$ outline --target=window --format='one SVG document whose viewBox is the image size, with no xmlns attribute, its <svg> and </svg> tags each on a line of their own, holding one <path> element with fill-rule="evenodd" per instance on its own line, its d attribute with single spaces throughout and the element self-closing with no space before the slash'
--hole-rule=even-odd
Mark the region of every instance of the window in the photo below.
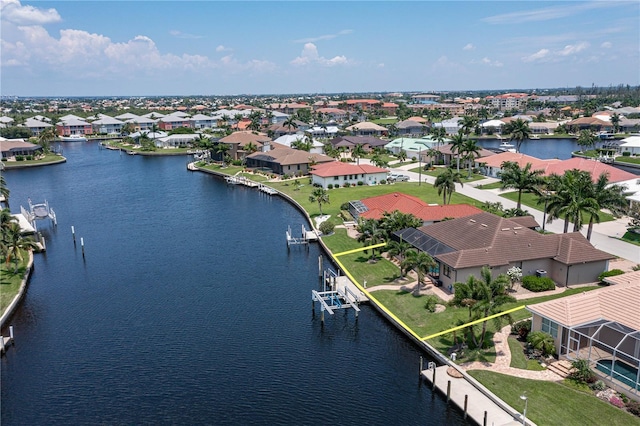
<svg viewBox="0 0 640 426">
<path fill-rule="evenodd" d="M 442 264 L 442 271 L 443 275 L 444 275 L 450 278 L 451 276 L 451 269 L 448 265 L 444 264 Z"/>
<path fill-rule="evenodd" d="M 546 318 L 542 318 L 542 324 L 541 331 L 542 331 L 549 334 L 555 338 L 557 338 L 558 332 L 558 324 Z"/>
<path fill-rule="evenodd" d="M 339 180 L 339 176 L 334 176 L 334 181 L 335 181 Z"/>
</svg>

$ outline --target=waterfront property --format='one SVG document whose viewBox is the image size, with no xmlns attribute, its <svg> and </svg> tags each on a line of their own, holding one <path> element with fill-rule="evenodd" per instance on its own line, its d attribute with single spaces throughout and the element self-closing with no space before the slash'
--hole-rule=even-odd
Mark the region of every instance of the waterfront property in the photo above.
<svg viewBox="0 0 640 426">
<path fill-rule="evenodd" d="M 359 165 L 336 161 L 331 161 L 321 164 L 315 165 L 310 172 L 312 179 L 312 183 L 326 189 L 330 185 L 333 187 L 349 186 L 358 184 L 375 185 L 387 179 L 388 170 L 383 168 L 367 164 Z"/>
<path fill-rule="evenodd" d="M 628 284 L 617 284 L 609 287 L 528 306 L 526 307 L 533 314 L 532 331 L 540 330 L 553 336 L 557 354 L 570 360 L 586 359 L 591 367 L 601 372 L 600 377 L 617 390 L 632 394 L 639 398 L 640 380 L 640 317 L 637 310 L 640 305 L 640 275 L 636 275 L 634 281 Z"/>
<path fill-rule="evenodd" d="M 279 145 L 271 149 L 271 144 L 267 144 L 262 151 L 255 152 L 245 157 L 247 168 L 268 169 L 274 173 L 279 175 L 300 176 L 307 175 L 312 165 L 336 161 L 334 159 L 323 154 L 311 154 L 308 152 Z"/>
<path fill-rule="evenodd" d="M 438 264 L 438 271 L 431 276 L 448 288 L 452 288 L 455 282 L 465 282 L 469 276 L 479 276 L 483 266 L 489 266 L 495 275 L 506 273 L 509 268 L 516 266 L 522 270 L 524 275 L 547 275 L 559 286 L 596 282 L 601 272 L 608 270 L 608 263 L 614 256 L 594 248 L 580 232 L 544 235 L 530 229 L 531 217 L 517 217 L 508 219 L 484 212 L 471 216 L 432 224 L 415 229 L 411 228 L 394 233 L 398 237 L 431 255 Z"/>
<path fill-rule="evenodd" d="M 16 157 L 25 156 L 35 156 L 41 154 L 43 150 L 42 146 L 26 142 L 22 139 L 7 139 L 0 136 L 0 151 L 2 159 L 11 160 L 16 160 Z"/>
</svg>

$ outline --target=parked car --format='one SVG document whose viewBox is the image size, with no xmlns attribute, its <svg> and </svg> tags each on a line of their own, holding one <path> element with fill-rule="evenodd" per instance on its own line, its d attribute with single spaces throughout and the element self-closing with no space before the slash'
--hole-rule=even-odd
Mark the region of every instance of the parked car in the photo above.
<svg viewBox="0 0 640 426">
<path fill-rule="evenodd" d="M 409 181 L 409 176 L 401 174 L 395 173 L 390 173 L 388 176 L 388 180 L 394 182 L 402 182 Z"/>
</svg>

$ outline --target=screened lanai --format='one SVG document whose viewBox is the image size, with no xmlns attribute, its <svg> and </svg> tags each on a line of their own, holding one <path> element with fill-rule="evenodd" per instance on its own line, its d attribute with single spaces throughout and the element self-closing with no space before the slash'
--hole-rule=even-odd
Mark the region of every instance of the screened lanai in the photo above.
<svg viewBox="0 0 640 426">
<path fill-rule="evenodd" d="M 563 346 L 569 360 L 586 359 L 599 377 L 618 385 L 622 385 L 625 390 L 637 394 L 640 387 L 640 332 L 617 322 L 601 319 L 592 322 L 568 328 Z"/>
</svg>

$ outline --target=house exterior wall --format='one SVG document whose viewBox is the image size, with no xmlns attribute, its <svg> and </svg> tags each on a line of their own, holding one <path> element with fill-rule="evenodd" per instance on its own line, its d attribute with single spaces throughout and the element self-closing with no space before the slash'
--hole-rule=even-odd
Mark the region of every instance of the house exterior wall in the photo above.
<svg viewBox="0 0 640 426">
<path fill-rule="evenodd" d="M 608 268 L 608 261 L 601 261 L 597 262 L 592 262 L 587 264 L 571 265 L 568 269 L 568 279 L 566 279 L 565 285 L 572 285 L 598 281 L 598 275 L 607 270 Z"/>
<path fill-rule="evenodd" d="M 380 172 L 382 173 L 360 174 L 354 174 L 341 176 L 321 177 L 316 175 L 312 175 L 312 184 L 317 184 L 326 189 L 330 185 L 342 187 L 347 182 L 349 185 L 356 184 L 360 181 L 367 185 L 373 185 L 377 184 L 382 180 L 387 180 L 387 172 Z"/>
</svg>

